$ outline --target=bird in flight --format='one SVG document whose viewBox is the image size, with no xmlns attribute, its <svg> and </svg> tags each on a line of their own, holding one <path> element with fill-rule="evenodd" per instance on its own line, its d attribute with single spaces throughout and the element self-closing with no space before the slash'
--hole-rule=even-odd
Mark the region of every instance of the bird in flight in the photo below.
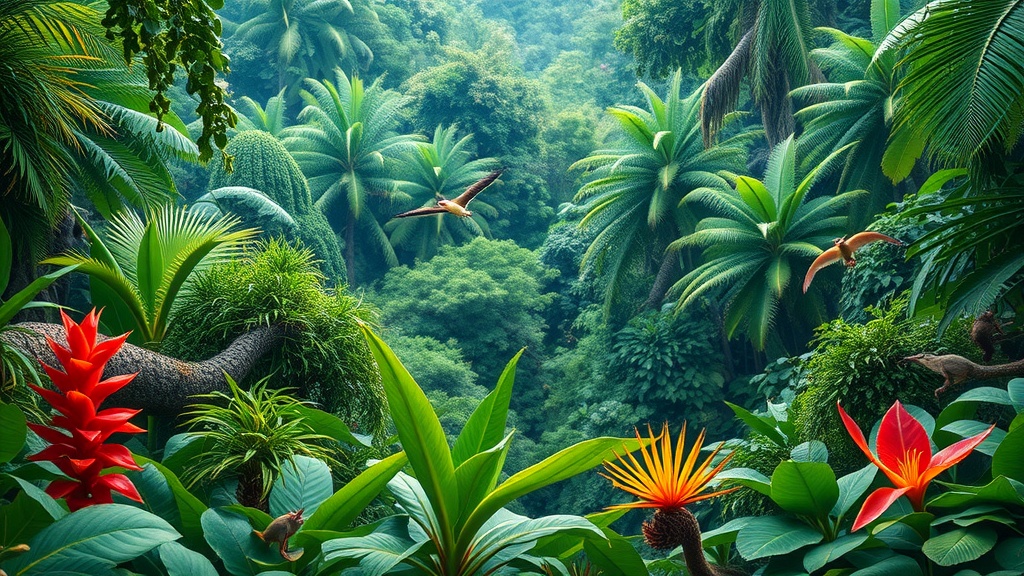
<svg viewBox="0 0 1024 576">
<path fill-rule="evenodd" d="M 844 237 L 835 239 L 833 247 L 825 251 L 814 260 L 806 274 L 803 285 L 803 292 L 806 293 L 816 273 L 821 269 L 841 259 L 844 261 L 846 267 L 853 267 L 857 263 L 853 256 L 856 250 L 870 243 L 877 241 L 884 241 L 900 246 L 904 245 L 901 241 L 880 233 L 867 231 L 855 234 L 848 238 Z"/>
<path fill-rule="evenodd" d="M 500 169 L 491 173 L 469 187 L 461 194 L 451 201 L 438 195 L 436 206 L 424 207 L 408 211 L 395 215 L 394 218 L 401 218 L 448 212 L 459 217 L 472 217 L 472 212 L 467 209 L 468 204 L 482 191 L 501 175 L 504 169 Z"/>
</svg>

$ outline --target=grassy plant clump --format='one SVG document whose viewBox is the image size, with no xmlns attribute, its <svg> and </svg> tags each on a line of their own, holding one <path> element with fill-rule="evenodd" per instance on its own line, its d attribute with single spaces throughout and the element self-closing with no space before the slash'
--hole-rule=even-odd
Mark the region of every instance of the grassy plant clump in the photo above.
<svg viewBox="0 0 1024 576">
<path fill-rule="evenodd" d="M 942 383 L 935 374 L 901 363 L 904 357 L 922 352 L 949 353 L 971 356 L 976 354 L 967 337 L 970 321 L 955 323 L 939 338 L 936 320 L 906 317 L 907 298 L 898 298 L 885 308 L 867 308 L 872 319 L 861 325 L 835 319 L 817 330 L 815 349 L 807 364 L 808 386 L 795 400 L 792 410 L 800 440 L 818 439 L 825 443 L 831 455 L 830 462 L 839 474 L 849 472 L 863 464 L 861 456 L 844 431 L 836 407 L 836 401 L 840 402 L 856 420 L 873 421 L 896 400 L 936 413 L 940 410 L 933 392 Z"/>
<path fill-rule="evenodd" d="M 207 358 L 224 349 L 232 339 L 248 330 L 261 326 L 283 323 L 290 328 L 284 345 L 265 359 L 253 372 L 257 378 L 273 373 L 275 385 L 293 388 L 324 410 L 338 415 L 358 432 L 377 435 L 384 429 L 386 408 L 377 367 L 358 328 L 358 322 L 376 323 L 376 313 L 362 301 L 341 288 L 327 289 L 310 251 L 279 240 L 271 240 L 261 243 L 239 259 L 212 268 L 198 278 L 175 312 L 176 322 L 165 344 L 164 352 L 188 360 Z"/>
<path fill-rule="evenodd" d="M 299 417 L 290 412 L 300 401 L 286 394 L 284 390 L 267 390 L 268 379 L 264 379 L 254 385 L 250 391 L 243 390 L 228 376 L 230 394 L 216 392 L 198 396 L 206 402 L 191 405 L 186 424 L 203 443 L 204 451 L 186 467 L 186 479 L 191 485 L 199 482 L 210 483 L 227 476 L 238 478 L 236 497 L 241 504 L 265 510 L 272 486 L 286 465 L 294 465 L 293 457 L 300 454 L 336 465 L 334 454 L 337 450 L 326 447 L 333 441 L 330 437 L 317 433 Z"/>
</svg>

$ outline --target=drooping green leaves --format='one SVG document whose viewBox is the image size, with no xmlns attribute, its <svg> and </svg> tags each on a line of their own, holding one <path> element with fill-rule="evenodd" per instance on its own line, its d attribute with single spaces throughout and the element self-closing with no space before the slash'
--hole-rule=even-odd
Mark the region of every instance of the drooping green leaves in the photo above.
<svg viewBox="0 0 1024 576">
<path fill-rule="evenodd" d="M 66 516 L 39 532 L 29 543 L 30 549 L 5 566 L 6 572 L 12 576 L 29 576 L 53 574 L 79 575 L 83 576 L 108 573 L 118 564 L 132 559 L 164 543 L 173 541 L 181 536 L 167 522 L 148 512 L 127 505 L 109 504 L 84 508 Z"/>
<path fill-rule="evenodd" d="M 19 453 L 24 445 L 27 434 L 26 417 L 18 406 L 0 402 L 0 463 L 7 463 Z"/>
</svg>

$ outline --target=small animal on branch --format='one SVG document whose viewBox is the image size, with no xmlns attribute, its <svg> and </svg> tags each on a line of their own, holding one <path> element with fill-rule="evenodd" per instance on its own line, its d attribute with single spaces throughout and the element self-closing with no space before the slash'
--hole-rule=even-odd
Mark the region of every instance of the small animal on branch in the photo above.
<svg viewBox="0 0 1024 576">
<path fill-rule="evenodd" d="M 856 250 L 870 243 L 877 241 L 883 241 L 900 246 L 904 246 L 903 242 L 886 235 L 876 232 L 866 231 L 855 234 L 848 238 L 844 237 L 835 239 L 833 247 L 826 250 L 815 259 L 806 274 L 803 285 L 803 292 L 806 293 L 816 273 L 823 268 L 842 259 L 846 267 L 855 267 L 856 261 L 853 256 Z"/>
<path fill-rule="evenodd" d="M 290 537 L 296 533 L 304 521 L 302 517 L 304 509 L 300 509 L 294 512 L 287 513 L 273 520 L 262 532 L 254 529 L 253 533 L 266 543 L 278 543 L 281 556 L 288 561 L 295 561 L 301 557 L 303 550 L 299 549 L 293 552 L 287 551 L 287 544 Z"/>
<path fill-rule="evenodd" d="M 451 213 L 459 217 L 472 217 L 472 212 L 467 209 L 469 203 L 481 192 L 497 179 L 505 169 L 499 169 L 470 186 L 461 194 L 453 200 L 446 199 L 442 196 L 438 195 L 435 206 L 418 208 L 395 215 L 394 218 L 401 218 L 435 214 Z"/>
<path fill-rule="evenodd" d="M 979 315 L 973 323 L 970 332 L 970 339 L 983 351 L 983 361 L 986 362 L 990 361 L 995 351 L 995 346 L 998 340 L 1000 340 L 1003 334 L 1002 326 L 991 310 L 988 310 Z"/>
</svg>

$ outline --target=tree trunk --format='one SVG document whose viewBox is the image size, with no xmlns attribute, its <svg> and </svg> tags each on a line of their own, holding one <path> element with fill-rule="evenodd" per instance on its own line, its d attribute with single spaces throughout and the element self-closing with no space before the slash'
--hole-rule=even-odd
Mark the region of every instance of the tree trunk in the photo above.
<svg viewBox="0 0 1024 576">
<path fill-rule="evenodd" d="M 220 354 L 201 362 L 187 362 L 127 343 L 107 362 L 103 378 L 135 372 L 139 373 L 133 381 L 111 397 L 110 405 L 142 409 L 150 414 L 177 416 L 191 400 L 190 396 L 216 391 L 229 392 L 224 373 L 241 382 L 261 358 L 282 345 L 286 334 L 286 327 L 279 325 L 257 328 L 238 337 Z M 59 344 L 67 346 L 63 325 L 27 322 L 13 325 L 35 334 L 10 329 L 0 334 L 1 341 L 56 368 L 59 364 L 43 337 L 48 336 Z M 98 341 L 107 340 L 109 336 L 99 335 Z"/>
<path fill-rule="evenodd" d="M 349 213 L 345 233 L 345 258 L 347 273 L 347 279 L 349 288 L 354 287 L 355 283 L 354 272 L 354 235 L 356 222 L 353 215 Z"/>
<path fill-rule="evenodd" d="M 644 304 L 645 309 L 659 310 L 665 296 L 669 289 L 675 281 L 679 268 L 679 255 L 674 251 L 666 251 L 653 285 L 648 297 Z"/>
</svg>

